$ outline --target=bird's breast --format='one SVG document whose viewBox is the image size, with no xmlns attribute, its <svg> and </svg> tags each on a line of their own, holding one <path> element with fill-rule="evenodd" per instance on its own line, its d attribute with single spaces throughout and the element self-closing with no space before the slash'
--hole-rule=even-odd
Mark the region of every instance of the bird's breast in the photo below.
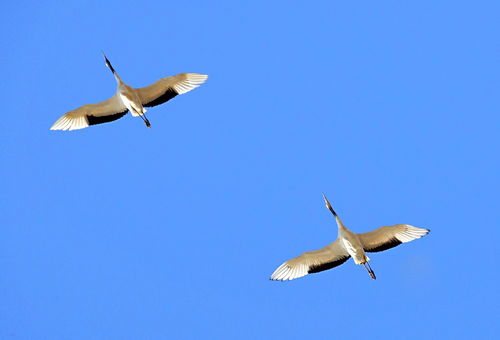
<svg viewBox="0 0 500 340">
<path fill-rule="evenodd" d="M 145 111 L 140 100 L 136 94 L 130 91 L 124 91 L 120 90 L 119 95 L 123 103 L 128 110 L 134 115 L 134 113 L 139 114 L 141 114 L 145 112 Z"/>
<path fill-rule="evenodd" d="M 353 256 L 357 253 L 357 249 L 353 243 L 354 242 L 352 242 L 346 238 L 342 238 L 342 242 L 344 246 L 344 247 L 349 254 L 349 255 Z"/>
<path fill-rule="evenodd" d="M 341 240 L 343 245 L 347 252 L 354 260 L 356 264 L 362 263 L 365 259 L 365 255 L 362 246 L 359 241 L 355 236 L 349 237 L 352 235 L 342 235 L 345 237 L 341 237 Z"/>
</svg>

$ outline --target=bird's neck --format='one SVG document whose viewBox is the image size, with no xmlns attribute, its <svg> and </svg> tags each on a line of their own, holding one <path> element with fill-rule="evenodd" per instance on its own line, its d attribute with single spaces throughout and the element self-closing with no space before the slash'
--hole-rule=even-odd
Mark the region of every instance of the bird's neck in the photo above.
<svg viewBox="0 0 500 340">
<path fill-rule="evenodd" d="M 342 231 L 348 230 L 347 229 L 344 225 L 343 223 L 338 216 L 335 216 L 335 217 L 338 227 L 339 233 L 342 229 Z"/>
<path fill-rule="evenodd" d="M 123 82 L 119 76 L 116 72 L 113 72 L 113 74 L 115 78 L 115 81 L 116 79 L 118 85 L 122 83 L 123 83 Z"/>
</svg>

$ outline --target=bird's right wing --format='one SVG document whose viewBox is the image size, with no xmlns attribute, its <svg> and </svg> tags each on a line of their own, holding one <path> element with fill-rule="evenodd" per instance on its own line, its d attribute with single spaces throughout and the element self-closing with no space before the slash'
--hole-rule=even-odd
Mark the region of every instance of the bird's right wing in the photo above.
<svg viewBox="0 0 500 340">
<path fill-rule="evenodd" d="M 87 104 L 65 114 L 58 119 L 49 130 L 73 130 L 85 128 L 91 125 L 100 124 L 116 120 L 124 116 L 128 111 L 119 97 L 117 93 L 112 97 L 99 103 L 93 104 Z"/>
<path fill-rule="evenodd" d="M 340 243 L 339 239 L 338 239 L 326 247 L 313 251 L 307 252 L 297 257 L 285 262 L 275 270 L 271 276 L 270 280 L 290 280 L 302 277 L 308 274 L 322 271 L 333 268 L 342 264 L 348 260 L 350 256 Z"/>
<path fill-rule="evenodd" d="M 380 252 L 397 246 L 400 244 L 408 242 L 422 237 L 430 232 L 431 230 L 419 228 L 405 224 L 399 224 L 391 226 L 385 226 L 370 232 L 357 234 L 361 242 L 363 247 L 366 252 Z"/>
<path fill-rule="evenodd" d="M 196 88 L 201 84 L 205 82 L 208 77 L 207 75 L 192 73 L 183 73 L 175 76 L 167 77 L 161 79 L 151 85 L 141 88 L 136 89 L 143 106 L 148 107 L 159 105 L 171 99 L 180 94 L 186 93 Z"/>
</svg>

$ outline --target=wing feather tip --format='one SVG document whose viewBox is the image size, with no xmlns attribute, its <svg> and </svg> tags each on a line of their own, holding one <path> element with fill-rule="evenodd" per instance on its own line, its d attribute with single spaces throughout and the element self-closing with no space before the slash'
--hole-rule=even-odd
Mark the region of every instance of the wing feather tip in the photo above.
<svg viewBox="0 0 500 340">
<path fill-rule="evenodd" d="M 57 120 L 50 128 L 49 130 L 55 131 L 59 130 L 60 131 L 69 131 L 81 129 L 88 127 L 88 126 L 84 120 L 80 119 L 71 119 L 65 116 L 63 116 Z"/>
<path fill-rule="evenodd" d="M 276 269 L 273 273 L 270 278 L 270 280 L 277 281 L 290 281 L 295 279 L 300 278 L 308 274 L 307 269 L 308 268 L 298 267 L 289 267 L 286 262 L 285 262 Z"/>
</svg>

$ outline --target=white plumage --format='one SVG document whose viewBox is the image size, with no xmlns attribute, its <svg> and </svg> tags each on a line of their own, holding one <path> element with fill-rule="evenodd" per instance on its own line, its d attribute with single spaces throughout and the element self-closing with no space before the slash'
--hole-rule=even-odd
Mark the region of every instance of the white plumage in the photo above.
<svg viewBox="0 0 500 340">
<path fill-rule="evenodd" d="M 328 201 L 325 195 L 323 195 L 326 206 L 332 213 L 337 221 L 338 229 L 338 238 L 331 244 L 323 248 L 313 251 L 307 252 L 282 264 L 275 270 L 271 276 L 271 280 L 290 280 L 302 277 L 309 274 L 318 272 L 333 268 L 342 264 L 352 256 L 356 264 L 360 264 L 364 265 L 371 277 L 376 280 L 375 274 L 368 263 L 370 259 L 364 252 L 377 252 L 392 248 L 400 244 L 408 242 L 422 237 L 430 232 L 430 230 L 419 228 L 406 224 L 399 224 L 392 226 L 385 226 L 370 232 L 357 234 L 352 232 L 346 228 Z"/>
<path fill-rule="evenodd" d="M 111 65 L 108 59 L 104 55 L 106 65 L 113 73 L 117 82 L 118 89 L 115 95 L 108 99 L 99 103 L 84 105 L 63 115 L 52 125 L 51 130 L 73 130 L 85 128 L 91 125 L 101 124 L 113 121 L 123 117 L 129 110 L 133 116 L 138 116 L 142 118 L 147 126 L 150 127 L 149 120 L 145 117 L 146 107 L 159 105 L 171 99 L 180 94 L 186 93 L 194 89 L 207 80 L 207 75 L 192 73 L 185 73 L 163 78 L 152 84 L 143 88 L 133 88 L 124 83 L 120 78 Z"/>
</svg>

